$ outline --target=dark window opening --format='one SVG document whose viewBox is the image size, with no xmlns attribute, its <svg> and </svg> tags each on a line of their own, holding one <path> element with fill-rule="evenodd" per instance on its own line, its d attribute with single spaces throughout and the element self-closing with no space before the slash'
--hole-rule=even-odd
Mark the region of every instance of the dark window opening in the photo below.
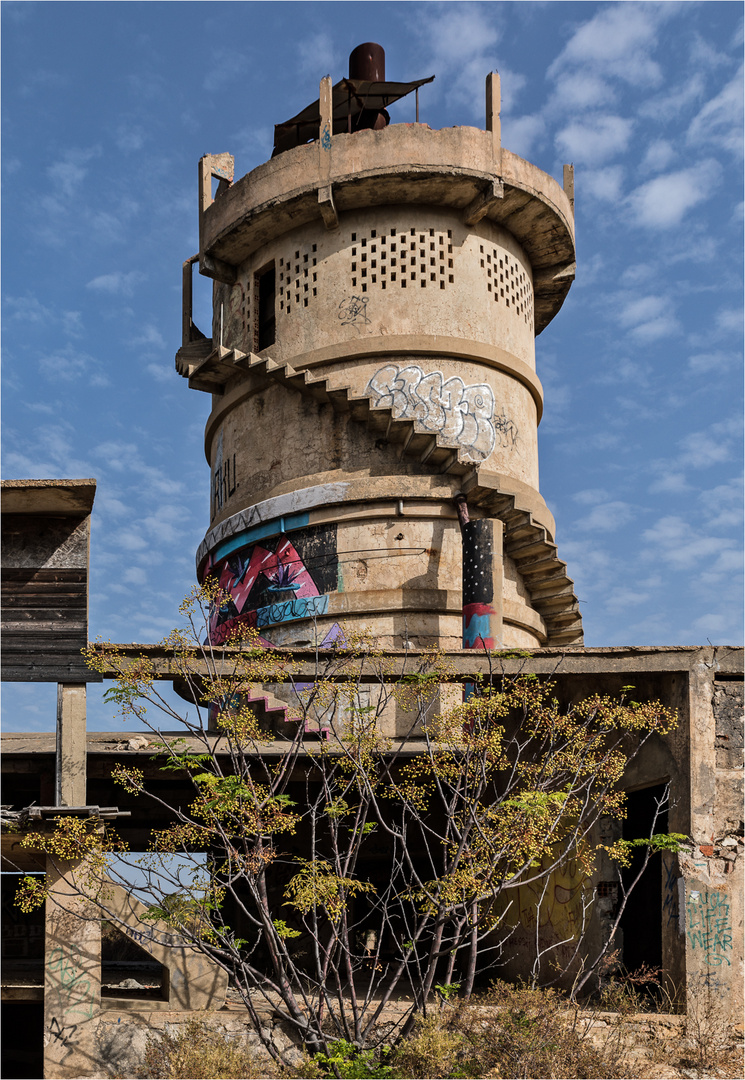
<svg viewBox="0 0 745 1080">
<path fill-rule="evenodd" d="M 257 274 L 258 308 L 258 318 L 256 347 L 258 352 L 262 351 L 275 343 L 276 327 L 275 302 L 276 280 L 274 263 L 272 263 Z"/>
</svg>

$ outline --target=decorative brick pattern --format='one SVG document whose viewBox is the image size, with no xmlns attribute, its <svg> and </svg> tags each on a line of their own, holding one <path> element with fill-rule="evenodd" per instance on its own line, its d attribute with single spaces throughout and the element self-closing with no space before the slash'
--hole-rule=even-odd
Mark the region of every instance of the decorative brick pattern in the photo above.
<svg viewBox="0 0 745 1080">
<path fill-rule="evenodd" d="M 278 310 L 280 315 L 289 315 L 293 309 L 308 307 L 310 300 L 317 296 L 318 281 L 317 258 L 317 245 L 313 244 L 307 249 L 295 249 L 279 259 L 277 290 Z"/>
<path fill-rule="evenodd" d="M 526 325 L 533 327 L 534 312 L 532 287 L 529 278 L 515 258 L 502 249 L 488 245 L 481 244 L 479 249 L 480 265 L 485 271 L 487 290 L 497 302 L 512 310 L 525 321 Z"/>
<path fill-rule="evenodd" d="M 443 290 L 454 283 L 452 235 L 451 230 L 393 228 L 382 232 L 372 229 L 368 236 L 356 231 L 350 234 L 351 287 L 362 293 L 369 292 L 373 287 L 385 290 L 389 288 L 433 288 Z"/>
</svg>

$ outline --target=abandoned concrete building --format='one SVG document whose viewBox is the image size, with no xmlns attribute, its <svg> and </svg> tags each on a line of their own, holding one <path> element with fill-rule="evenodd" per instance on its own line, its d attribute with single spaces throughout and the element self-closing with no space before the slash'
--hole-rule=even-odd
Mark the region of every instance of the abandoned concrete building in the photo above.
<svg viewBox="0 0 745 1080">
<path fill-rule="evenodd" d="M 501 660 L 503 670 L 550 674 L 567 703 L 595 691 L 616 695 L 626 685 L 679 711 L 679 727 L 650 744 L 625 775 L 630 836 L 647 826 L 650 802 L 669 784 L 668 829 L 692 838 L 688 853 L 657 858 L 624 917 L 619 938 L 628 970 L 646 962 L 685 986 L 698 978 L 742 1009 L 742 650 L 734 647 L 585 647 L 577 597 L 556 546 L 554 520 L 539 492 L 537 434 L 544 399 L 535 363 L 535 337 L 549 326 L 569 294 L 575 271 L 573 168 L 565 165 L 562 184 L 501 146 L 499 75 L 487 75 L 485 127 L 435 130 L 420 124 L 388 124 L 387 106 L 427 82 L 388 83 L 382 48 L 365 44 L 351 54 L 349 78 L 321 80 L 318 100 L 276 129 L 273 157 L 237 181 L 230 154 L 206 155 L 199 163 L 199 252 L 183 264 L 183 336 L 175 367 L 191 388 L 212 395 L 204 446 L 210 470 L 210 522 L 196 556 L 198 581 L 212 574 L 233 599 L 213 612 L 210 639 L 220 645 L 238 623 L 255 627 L 267 647 L 290 648 L 311 679 L 315 648 L 330 647 L 349 627 L 368 627 L 392 657 L 438 645 L 449 653 L 457 694 L 467 674 L 488 670 L 488 650 L 521 651 Z M 59 863 L 20 846 L 23 831 L 65 814 L 112 819 L 133 850 L 145 850 L 153 812 L 110 781 L 116 762 L 149 761 L 148 741 L 128 734 L 86 732 L 86 684 L 106 676 L 86 668 L 89 537 L 96 482 L 20 480 L 3 483 L 3 679 L 58 683 L 57 726 L 48 735 L 3 733 L 4 806 L 15 826 L 3 835 L 3 1006 L 5 1075 L 40 1077 L 67 1077 L 125 1075 L 146 1033 L 196 1014 L 238 1031 L 241 1009 L 226 1005 L 227 975 L 203 955 L 143 939 L 137 902 L 123 894 L 112 897 L 125 934 L 149 954 L 160 984 L 146 994 L 125 990 L 102 949 L 100 911 L 79 912 Z M 23 916 L 13 904 L 14 873 L 51 874 L 54 894 L 41 915 Z M 193 267 L 214 282 L 212 335 L 203 334 L 191 320 Z M 264 706 L 280 714 L 292 707 L 290 686 L 266 686 Z M 384 717 L 388 738 L 404 738 L 394 709 Z M 174 680 L 165 655 L 159 654 L 159 678 Z M 519 975 L 519 932 L 511 971 Z"/>
</svg>

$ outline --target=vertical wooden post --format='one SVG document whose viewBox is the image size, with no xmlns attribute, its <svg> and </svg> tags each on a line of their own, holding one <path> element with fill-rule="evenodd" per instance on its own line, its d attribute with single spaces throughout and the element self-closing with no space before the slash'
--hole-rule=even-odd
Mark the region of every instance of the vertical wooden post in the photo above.
<svg viewBox="0 0 745 1080">
<path fill-rule="evenodd" d="M 65 806 L 82 806 L 86 804 L 86 684 L 58 684 L 57 704 L 55 804 Z"/>
<path fill-rule="evenodd" d="M 100 1075 L 99 1051 L 95 1039 L 100 1010 L 101 988 L 101 915 L 95 905 L 82 901 L 75 886 L 75 876 L 79 879 L 83 863 L 63 862 L 47 855 L 47 881 L 50 891 L 45 910 L 44 1054 L 44 1078 L 60 1079 Z"/>
<path fill-rule="evenodd" d="M 502 168 L 501 139 L 501 88 L 500 77 L 498 71 L 492 71 L 486 77 L 486 130 L 492 133 L 492 147 L 496 174 L 501 176 Z"/>
</svg>

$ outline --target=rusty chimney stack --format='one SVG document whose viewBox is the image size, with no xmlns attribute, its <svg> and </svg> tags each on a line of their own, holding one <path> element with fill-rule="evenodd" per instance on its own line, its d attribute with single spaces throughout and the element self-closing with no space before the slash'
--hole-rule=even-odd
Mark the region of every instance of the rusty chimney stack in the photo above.
<svg viewBox="0 0 745 1080">
<path fill-rule="evenodd" d="M 382 46 L 373 42 L 369 42 L 358 45 L 349 55 L 349 79 L 374 82 L 385 82 L 385 52 Z"/>
</svg>

